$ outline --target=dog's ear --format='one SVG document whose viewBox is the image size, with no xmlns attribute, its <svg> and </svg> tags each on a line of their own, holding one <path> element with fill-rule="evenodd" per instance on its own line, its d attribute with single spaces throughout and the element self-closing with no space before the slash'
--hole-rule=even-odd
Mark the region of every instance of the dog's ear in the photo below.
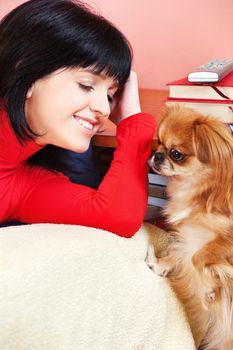
<svg viewBox="0 0 233 350">
<path fill-rule="evenodd" d="M 232 162 L 233 152 L 233 138 L 230 132 L 225 125 L 221 122 L 217 120 L 203 117 L 204 118 L 200 117 L 193 122 L 193 145 L 196 155 L 201 162 L 210 164 L 215 165 L 219 167 L 221 163 L 226 166 Z"/>
<path fill-rule="evenodd" d="M 211 210 L 214 207 L 221 212 L 225 212 L 225 215 L 231 215 L 233 208 L 233 185 L 232 181 L 233 171 L 233 165 L 232 161 L 233 157 L 233 138 L 230 130 L 221 122 L 217 120 L 208 118 L 204 119 L 200 117 L 193 122 L 193 146 L 195 154 L 200 161 L 207 164 L 212 170 L 213 193 L 210 195 L 206 204 L 207 210 Z"/>
<path fill-rule="evenodd" d="M 206 163 L 211 163 L 211 153 L 213 146 L 212 131 L 206 123 L 202 123 L 201 121 L 197 120 L 193 123 L 193 145 L 194 151 L 197 157 L 201 162 Z"/>
</svg>

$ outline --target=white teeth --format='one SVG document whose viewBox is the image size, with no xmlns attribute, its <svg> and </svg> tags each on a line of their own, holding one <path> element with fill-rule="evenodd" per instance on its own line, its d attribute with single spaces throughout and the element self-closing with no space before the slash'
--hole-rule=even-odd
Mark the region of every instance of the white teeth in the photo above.
<svg viewBox="0 0 233 350">
<path fill-rule="evenodd" d="M 89 130 L 92 130 L 94 128 L 93 124 L 89 123 L 89 122 L 76 117 L 77 118 L 75 118 L 78 123 L 83 127 Z"/>
</svg>

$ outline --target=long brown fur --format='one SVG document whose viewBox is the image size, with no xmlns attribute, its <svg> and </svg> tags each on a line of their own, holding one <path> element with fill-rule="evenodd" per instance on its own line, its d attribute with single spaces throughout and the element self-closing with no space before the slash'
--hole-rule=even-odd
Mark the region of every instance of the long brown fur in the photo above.
<svg viewBox="0 0 233 350">
<path fill-rule="evenodd" d="M 184 304 L 197 347 L 201 343 L 204 350 L 233 350 L 233 344 L 233 136 L 229 128 L 220 121 L 210 117 L 201 115 L 193 110 L 180 107 L 170 107 L 165 110 L 158 130 L 159 146 L 157 152 L 163 155 L 164 159 L 156 162 L 156 154 L 152 159 L 152 166 L 157 173 L 169 176 L 170 180 L 167 189 L 169 200 L 165 212 L 174 240 L 169 241 L 168 255 L 158 260 L 153 270 L 162 275 L 167 275 L 177 295 Z M 171 153 L 172 148 L 181 153 L 183 158 L 178 161 L 171 158 Z"/>
</svg>

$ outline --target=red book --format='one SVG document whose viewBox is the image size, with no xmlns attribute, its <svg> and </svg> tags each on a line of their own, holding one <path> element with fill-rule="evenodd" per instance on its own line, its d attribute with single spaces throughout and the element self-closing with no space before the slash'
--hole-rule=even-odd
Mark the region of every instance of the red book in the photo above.
<svg viewBox="0 0 233 350">
<path fill-rule="evenodd" d="M 227 123 L 233 123 L 233 71 L 225 77 L 219 82 L 214 84 L 212 83 L 191 83 L 185 78 L 177 80 L 173 82 L 167 84 L 169 87 L 169 96 L 167 99 L 167 104 L 176 104 L 178 103 L 190 108 L 197 109 L 200 113 L 209 115 L 217 118 Z"/>
</svg>

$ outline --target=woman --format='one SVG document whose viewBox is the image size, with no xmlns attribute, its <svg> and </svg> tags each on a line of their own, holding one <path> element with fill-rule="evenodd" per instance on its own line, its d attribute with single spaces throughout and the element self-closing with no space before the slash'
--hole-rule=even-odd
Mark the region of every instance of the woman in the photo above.
<svg viewBox="0 0 233 350">
<path fill-rule="evenodd" d="M 153 117 L 140 111 L 136 73 L 130 73 L 132 56 L 129 44 L 123 34 L 104 18 L 95 14 L 81 3 L 68 0 L 31 0 L 16 8 L 5 17 L 0 25 L 0 96 L 1 100 L 0 133 L 0 222 L 19 221 L 27 223 L 39 223 L 43 222 L 84 225 L 108 230 L 122 236 L 130 237 L 139 229 L 145 214 L 147 199 L 147 160 L 150 154 L 151 140 L 154 133 L 155 122 Z M 79 153 L 87 151 L 92 137 L 100 130 L 104 122 L 111 115 L 113 119 L 117 112 L 118 124 L 117 130 L 117 147 L 109 170 L 97 190 L 87 186 L 72 183 L 64 174 L 29 162 L 30 157 L 49 144 Z M 119 102 L 115 94 L 120 96 Z M 116 105 L 113 111 L 112 104 Z"/>
</svg>

